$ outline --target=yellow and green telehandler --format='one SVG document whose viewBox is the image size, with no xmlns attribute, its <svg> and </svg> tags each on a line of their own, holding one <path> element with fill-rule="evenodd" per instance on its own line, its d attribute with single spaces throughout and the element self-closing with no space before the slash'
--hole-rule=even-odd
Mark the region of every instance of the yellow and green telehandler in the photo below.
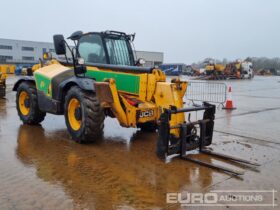
<svg viewBox="0 0 280 210">
<path fill-rule="evenodd" d="M 70 47 L 62 35 L 54 35 L 54 43 L 56 54 L 60 56 L 65 56 L 64 60 L 53 60 L 35 71 L 33 76 L 26 76 L 17 81 L 12 90 L 17 91 L 16 104 L 20 119 L 26 124 L 40 124 L 44 119 L 47 112 L 58 115 L 64 115 L 67 128 L 72 138 L 79 143 L 90 142 L 94 141 L 102 135 L 104 126 L 104 117 L 116 117 L 122 127 L 138 127 L 145 131 L 158 131 L 157 151 L 158 157 L 165 157 L 173 155 L 211 167 L 235 174 L 242 174 L 242 172 L 200 161 L 189 157 L 186 152 L 197 148 L 201 152 L 212 154 L 206 147 L 212 143 L 215 113 L 215 106 L 206 102 L 199 106 L 191 107 L 183 107 L 183 100 L 188 83 L 177 78 L 168 83 L 164 73 L 158 68 L 139 67 L 143 63 L 142 59 L 135 59 L 131 43 L 136 35 L 129 35 L 122 32 L 112 31 L 84 33 L 78 30 L 68 38 L 74 42 L 74 46 Z M 185 114 L 200 110 L 204 111 L 203 119 L 195 122 L 186 119 Z M 247 162 L 237 158 L 220 155 L 222 157 L 236 161 Z M 71 56 L 67 55 L 69 51 Z"/>
</svg>

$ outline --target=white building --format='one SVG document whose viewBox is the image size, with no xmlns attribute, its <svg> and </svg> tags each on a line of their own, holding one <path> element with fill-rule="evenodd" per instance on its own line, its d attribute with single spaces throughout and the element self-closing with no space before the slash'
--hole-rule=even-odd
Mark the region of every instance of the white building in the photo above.
<svg viewBox="0 0 280 210">
<path fill-rule="evenodd" d="M 52 43 L 39 42 L 27 41 L 18 40 L 4 39 L 0 39 L 0 63 L 14 63 L 12 64 L 37 63 L 40 57 L 41 59 L 44 52 L 54 52 L 54 48 Z"/>
<path fill-rule="evenodd" d="M 145 62 L 145 66 L 150 67 L 158 66 L 162 64 L 163 64 L 164 58 L 164 54 L 162 52 L 158 52 L 142 51 L 136 51 L 136 56 L 138 59 L 141 58 L 145 59 L 146 63 Z"/>
<path fill-rule="evenodd" d="M 39 62 L 39 58 L 42 58 L 43 52 L 51 52 L 55 58 L 56 56 L 53 43 L 42 42 L 28 41 L 5 39 L 0 38 L 0 64 L 6 63 L 23 65 L 26 64 L 34 64 Z M 151 66 L 159 65 L 163 63 L 163 53 L 158 52 L 136 51 L 136 58 L 142 58 L 146 60 L 145 66 Z M 63 57 L 59 57 L 64 60 L 64 55 Z"/>
</svg>

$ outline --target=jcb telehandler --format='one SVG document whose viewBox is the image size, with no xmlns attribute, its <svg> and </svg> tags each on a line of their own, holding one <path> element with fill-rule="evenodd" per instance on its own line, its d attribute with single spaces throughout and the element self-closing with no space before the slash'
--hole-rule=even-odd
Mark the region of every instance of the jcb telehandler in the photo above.
<svg viewBox="0 0 280 210">
<path fill-rule="evenodd" d="M 16 103 L 19 117 L 26 124 L 38 124 L 44 120 L 46 113 L 50 113 L 65 116 L 65 121 L 69 132 L 74 140 L 81 143 L 94 141 L 102 134 L 105 116 L 116 117 L 122 127 L 137 127 L 147 131 L 153 131 L 158 130 L 157 154 L 161 157 L 176 154 L 183 158 L 219 169 L 222 167 L 186 157 L 187 151 L 199 148 L 201 152 L 213 154 L 204 148 L 212 143 L 215 112 L 215 106 L 205 102 L 202 106 L 183 108 L 183 99 L 188 83 L 177 79 L 167 82 L 166 77 L 161 70 L 154 68 L 139 67 L 141 60 L 135 61 L 133 50 L 131 46 L 134 36 L 114 31 L 84 33 L 77 31 L 68 38 L 74 41 L 74 47 L 69 46 L 62 35 L 54 35 L 54 42 L 56 54 L 65 56 L 65 61 L 54 60 L 34 72 L 34 76 L 24 77 L 15 84 L 13 90 L 17 92 Z M 190 112 L 204 110 L 204 118 L 196 122 L 186 121 L 184 112 Z M 221 169 L 232 173 L 241 174 L 241 172 L 225 168 Z M 71 52 L 71 62 L 67 54 L 67 49 Z M 231 157 L 225 157 L 237 161 L 241 160 Z"/>
</svg>

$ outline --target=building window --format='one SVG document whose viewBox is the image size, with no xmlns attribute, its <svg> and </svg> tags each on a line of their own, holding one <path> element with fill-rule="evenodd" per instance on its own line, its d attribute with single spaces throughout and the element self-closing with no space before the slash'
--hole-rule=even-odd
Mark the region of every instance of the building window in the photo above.
<svg viewBox="0 0 280 210">
<path fill-rule="evenodd" d="M 6 60 L 12 60 L 13 58 L 13 56 L 10 56 L 0 55 L 0 60 L 3 60 L 1 61 Z"/>
<path fill-rule="evenodd" d="M 34 57 L 30 57 L 24 56 L 23 55 L 22 60 L 29 61 L 34 61 Z"/>
<path fill-rule="evenodd" d="M 11 50 L 12 50 L 12 46 L 4 45 L 0 45 L 0 49 Z"/>
<path fill-rule="evenodd" d="M 34 51 L 34 48 L 32 47 L 22 47 L 22 51 Z"/>
<path fill-rule="evenodd" d="M 55 49 L 51 49 L 50 47 L 49 52 L 55 52 Z"/>
<path fill-rule="evenodd" d="M 154 61 L 154 66 L 159 66 L 164 63 L 161 63 L 163 62 L 158 61 Z"/>
</svg>

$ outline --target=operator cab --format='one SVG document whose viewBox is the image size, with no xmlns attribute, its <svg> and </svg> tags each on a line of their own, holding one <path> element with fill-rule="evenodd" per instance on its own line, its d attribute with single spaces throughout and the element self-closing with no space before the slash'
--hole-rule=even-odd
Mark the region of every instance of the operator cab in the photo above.
<svg viewBox="0 0 280 210">
<path fill-rule="evenodd" d="M 70 47 L 67 43 L 62 35 L 54 35 L 54 40 L 55 50 L 57 55 L 65 55 L 66 59 L 66 63 L 60 60 L 59 62 L 66 66 L 73 65 L 69 63 L 69 59 L 66 54 L 66 47 L 70 52 L 72 57 L 74 70 L 76 76 L 85 74 L 87 70 L 86 67 L 91 66 L 103 69 L 110 69 L 114 71 L 120 71 L 136 73 L 151 73 L 154 68 L 142 67 L 145 62 L 143 58 L 139 58 L 136 62 L 131 42 L 132 43 L 136 34 L 130 35 L 126 34 L 122 32 L 112 31 L 98 32 L 94 32 L 84 33 L 80 31 L 76 31 L 68 39 L 74 40 L 75 47 Z"/>
<path fill-rule="evenodd" d="M 81 57 L 84 58 L 85 62 L 89 64 L 92 63 L 107 64 L 129 66 L 135 66 L 135 61 L 130 41 L 132 41 L 131 35 L 127 35 L 123 33 L 119 32 L 105 31 L 107 32 L 95 33 L 87 33 L 82 35 L 78 42 L 78 51 Z"/>
</svg>

